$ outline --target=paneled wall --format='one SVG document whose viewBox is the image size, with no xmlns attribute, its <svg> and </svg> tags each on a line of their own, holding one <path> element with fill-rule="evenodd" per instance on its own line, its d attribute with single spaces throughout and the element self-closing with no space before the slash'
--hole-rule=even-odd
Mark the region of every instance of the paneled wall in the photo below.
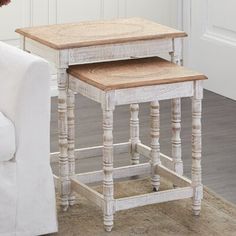
<svg viewBox="0 0 236 236">
<path fill-rule="evenodd" d="M 4 41 L 18 47 L 19 43 L 18 35 L 14 32 L 16 28 L 23 27 L 70 22 L 75 22 L 87 20 L 106 19 L 135 16 L 144 17 L 167 25 L 177 27 L 177 10 L 178 0 L 175 1 L 171 0 L 12 0 L 12 2 L 7 6 L 0 8 L 0 40 Z M 55 81 L 52 81 L 52 85 L 55 89 L 56 87 Z"/>
<path fill-rule="evenodd" d="M 207 75 L 209 79 L 204 82 L 204 87 L 209 90 L 229 98 L 236 100 L 236 92 L 235 94 L 236 82 L 235 78 L 236 76 L 235 58 L 236 52 L 236 22 L 235 18 L 236 0 L 230 0 L 224 1 L 220 0 L 183 0 L 183 29 L 187 32 L 189 36 L 186 42 L 184 50 L 185 65 L 203 73 Z"/>
</svg>

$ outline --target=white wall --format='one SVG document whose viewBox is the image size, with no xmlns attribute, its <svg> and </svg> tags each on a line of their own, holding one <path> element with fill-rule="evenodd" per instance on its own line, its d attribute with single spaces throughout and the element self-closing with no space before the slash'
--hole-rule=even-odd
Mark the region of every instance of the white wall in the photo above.
<svg viewBox="0 0 236 236">
<path fill-rule="evenodd" d="M 7 6 L 0 8 L 0 40 L 4 41 L 13 45 L 18 46 L 19 44 L 19 40 L 18 35 L 14 32 L 16 28 L 40 25 L 53 24 L 69 22 L 75 22 L 87 20 L 106 19 L 135 16 L 144 17 L 158 22 L 164 24 L 175 27 L 177 26 L 177 10 L 178 1 L 168 0 L 15 0 Z M 56 88 L 55 78 L 52 82 L 52 89 Z"/>
<path fill-rule="evenodd" d="M 235 65 L 236 45 L 236 22 L 235 17 L 236 1 L 234 0 L 223 1 L 219 0 L 197 0 L 199 1 L 191 0 L 183 0 L 183 29 L 188 33 L 189 37 L 185 40 L 184 57 L 185 65 L 203 73 L 208 76 L 208 80 L 204 82 L 204 88 L 231 99 L 236 100 L 236 94 L 235 90 L 236 86 L 236 69 Z"/>
</svg>

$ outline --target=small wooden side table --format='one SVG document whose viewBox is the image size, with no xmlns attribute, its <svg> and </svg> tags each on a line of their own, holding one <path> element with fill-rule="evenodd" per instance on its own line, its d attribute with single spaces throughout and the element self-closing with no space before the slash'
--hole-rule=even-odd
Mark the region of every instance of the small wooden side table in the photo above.
<svg viewBox="0 0 236 236">
<path fill-rule="evenodd" d="M 96 21 L 66 24 L 51 25 L 18 29 L 15 31 L 21 35 L 21 45 L 22 49 L 32 53 L 38 55 L 55 64 L 57 69 L 58 92 L 58 111 L 59 117 L 58 121 L 59 135 L 59 169 L 60 173 L 59 180 L 59 186 L 62 206 L 66 210 L 69 204 L 73 205 L 74 201 L 74 197 L 70 195 L 70 176 L 73 176 L 75 172 L 74 158 L 74 149 L 73 134 L 69 131 L 74 129 L 69 124 L 69 130 L 67 130 L 68 114 L 70 114 L 73 104 L 74 94 L 69 92 L 67 98 L 67 91 L 68 75 L 66 71 L 70 65 L 90 63 L 102 61 L 108 61 L 155 56 L 161 53 L 166 52 L 171 55 L 171 61 L 179 64 L 181 63 L 182 43 L 182 37 L 186 37 L 186 33 L 140 18 L 130 18 L 126 19 L 119 19 L 108 21 Z M 181 112 L 181 103 L 179 98 L 172 99 L 172 159 L 163 156 L 163 164 L 167 165 L 180 174 L 183 174 L 183 166 L 181 158 L 181 143 L 180 134 Z M 130 122 L 132 127 L 136 127 L 131 130 L 131 142 L 135 142 L 133 136 L 133 132 L 138 132 L 138 104 L 131 106 L 132 117 Z M 133 164 L 138 163 L 138 154 L 133 152 Z M 77 149 L 75 152 L 85 154 L 86 150 Z M 59 179 L 55 176 L 55 180 Z"/>
<path fill-rule="evenodd" d="M 72 183 L 72 190 L 76 191 L 102 208 L 104 215 L 104 224 L 106 231 L 111 231 L 113 224 L 113 216 L 116 211 L 123 210 L 145 205 L 188 198 L 193 198 L 192 205 L 194 215 L 199 215 L 201 207 L 201 202 L 203 194 L 203 189 L 201 181 L 201 105 L 203 94 L 202 80 L 207 79 L 204 75 L 187 69 L 181 66 L 176 65 L 158 57 L 138 59 L 73 66 L 69 67 L 69 89 L 97 102 L 100 103 L 103 111 L 103 170 L 78 174 L 71 177 Z M 159 100 L 174 99 L 180 97 L 192 97 L 192 181 L 167 168 L 162 164 L 161 157 L 159 140 L 160 134 L 160 123 Z M 133 152 L 140 154 L 150 159 L 150 162 L 113 168 L 113 112 L 116 106 L 127 104 L 139 104 L 137 103 L 151 102 L 151 128 L 150 130 L 151 142 L 150 148 L 140 142 L 137 132 L 132 132 L 133 136 L 130 145 L 134 147 Z M 114 195 L 114 188 L 113 179 L 129 177 L 143 174 L 147 174 L 151 176 L 150 187 L 156 192 L 116 199 Z M 174 184 L 176 188 L 157 192 L 160 185 L 160 179 L 163 175 Z M 86 184 L 103 180 L 103 194 L 98 193 Z M 71 124 L 74 122 L 74 116 L 70 118 Z M 133 113 L 138 106 L 133 105 Z M 132 151 L 130 156 L 134 157 Z"/>
</svg>

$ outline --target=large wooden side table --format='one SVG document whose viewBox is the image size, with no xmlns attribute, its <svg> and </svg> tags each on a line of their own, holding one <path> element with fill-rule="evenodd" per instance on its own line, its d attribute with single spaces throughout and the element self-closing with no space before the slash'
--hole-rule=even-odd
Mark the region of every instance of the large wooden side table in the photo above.
<svg viewBox="0 0 236 236">
<path fill-rule="evenodd" d="M 96 62 L 148 57 L 157 55 L 164 52 L 168 52 L 171 56 L 171 61 L 177 63 L 181 63 L 182 41 L 182 37 L 186 37 L 186 33 L 140 18 L 130 18 L 126 19 L 119 19 L 108 21 L 95 21 L 70 24 L 63 24 L 43 26 L 19 29 L 15 31 L 21 35 L 21 45 L 22 49 L 40 56 L 55 64 L 57 70 L 58 92 L 58 111 L 59 117 L 58 121 L 59 135 L 59 188 L 62 207 L 66 210 L 69 205 L 74 205 L 74 197 L 70 193 L 70 176 L 73 176 L 75 172 L 74 154 L 73 128 L 73 123 L 67 130 L 67 122 L 70 122 L 70 117 L 73 106 L 74 94 L 70 91 L 67 96 L 67 89 L 68 75 L 66 71 L 70 65 L 90 63 Z M 176 98 L 172 100 L 172 159 L 162 154 L 162 163 L 174 170 L 179 174 L 183 174 L 183 166 L 181 158 L 181 141 L 180 137 L 181 117 L 181 109 L 180 98 Z M 134 137 L 134 133 L 138 133 L 138 105 L 134 103 L 131 107 L 131 149 L 140 137 Z M 133 164 L 138 163 L 139 154 L 131 150 L 132 154 L 132 160 Z M 75 151 L 79 154 L 92 151 L 88 149 L 84 150 L 79 149 Z M 125 147 L 129 143 L 123 143 Z M 103 148 L 97 147 L 101 150 Z"/>
</svg>

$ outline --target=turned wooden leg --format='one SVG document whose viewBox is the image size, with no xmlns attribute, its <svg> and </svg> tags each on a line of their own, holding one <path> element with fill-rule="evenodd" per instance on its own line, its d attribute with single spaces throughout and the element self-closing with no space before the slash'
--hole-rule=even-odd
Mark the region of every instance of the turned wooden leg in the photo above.
<svg viewBox="0 0 236 236">
<path fill-rule="evenodd" d="M 172 99 L 171 103 L 172 115 L 172 141 L 172 154 L 174 169 L 174 171 L 181 175 L 183 175 L 183 166 L 181 150 L 181 140 L 180 136 L 181 128 L 181 99 L 179 98 L 175 98 L 177 99 Z"/>
<path fill-rule="evenodd" d="M 111 231 L 111 230 L 113 226 L 114 200 L 113 195 L 114 191 L 113 180 L 113 110 L 109 110 L 105 109 L 103 111 L 103 165 L 104 177 L 103 184 L 104 206 L 104 226 L 106 231 Z"/>
<path fill-rule="evenodd" d="M 69 90 L 68 89 L 67 98 L 67 110 L 68 134 L 68 153 L 69 171 L 69 177 L 71 177 L 75 175 L 75 151 L 74 153 L 75 147 L 75 117 L 74 113 L 75 105 L 75 96 L 73 91 Z M 69 205 L 74 205 L 75 201 L 75 195 L 70 190 L 69 201 Z"/>
<path fill-rule="evenodd" d="M 58 119 L 59 141 L 59 166 L 60 188 L 60 195 L 61 205 L 63 209 L 63 210 L 67 210 L 68 206 L 68 200 L 70 189 L 69 173 L 68 158 L 68 154 L 67 150 L 68 146 L 67 137 L 67 87 L 67 74 L 66 69 L 58 69 L 58 93 L 59 91 L 58 98 Z"/>
<path fill-rule="evenodd" d="M 183 175 L 183 164 L 182 160 L 181 141 L 180 135 L 181 131 L 181 98 L 176 98 L 171 100 L 172 120 L 172 141 L 171 139 L 172 145 L 172 149 L 173 167 L 175 172 L 181 175 Z M 171 62 L 180 65 L 182 65 L 181 55 L 182 47 L 182 41 L 178 39 L 176 40 L 177 39 L 173 40 L 173 52 L 170 53 L 171 57 Z"/>
<path fill-rule="evenodd" d="M 130 107 L 130 112 L 131 116 L 130 121 L 130 138 L 131 146 L 130 150 L 131 156 L 131 164 L 136 165 L 134 164 L 139 164 L 139 154 L 137 151 L 137 143 L 140 143 L 139 136 L 139 120 L 138 116 L 139 112 L 139 105 L 137 104 L 131 104 Z"/>
<path fill-rule="evenodd" d="M 153 188 L 154 191 L 158 191 L 160 184 L 160 177 L 156 172 L 157 168 L 156 168 L 160 163 L 160 146 L 159 142 L 160 132 L 160 121 L 159 106 L 159 102 L 157 101 L 153 101 L 155 102 L 151 102 L 151 114 L 150 112 L 151 118 L 151 151 L 150 155 L 151 161 L 150 160 L 151 166 L 151 181 Z"/>
<path fill-rule="evenodd" d="M 201 84 L 197 82 L 195 82 L 195 94 L 192 100 L 192 184 L 194 192 L 193 200 L 192 205 L 193 213 L 194 215 L 198 215 L 200 214 L 201 206 L 201 202 L 203 195 L 203 191 L 201 169 L 201 154 L 202 150 L 201 137 L 201 123 L 202 101 L 202 94 L 201 90 L 202 90 Z"/>
</svg>

